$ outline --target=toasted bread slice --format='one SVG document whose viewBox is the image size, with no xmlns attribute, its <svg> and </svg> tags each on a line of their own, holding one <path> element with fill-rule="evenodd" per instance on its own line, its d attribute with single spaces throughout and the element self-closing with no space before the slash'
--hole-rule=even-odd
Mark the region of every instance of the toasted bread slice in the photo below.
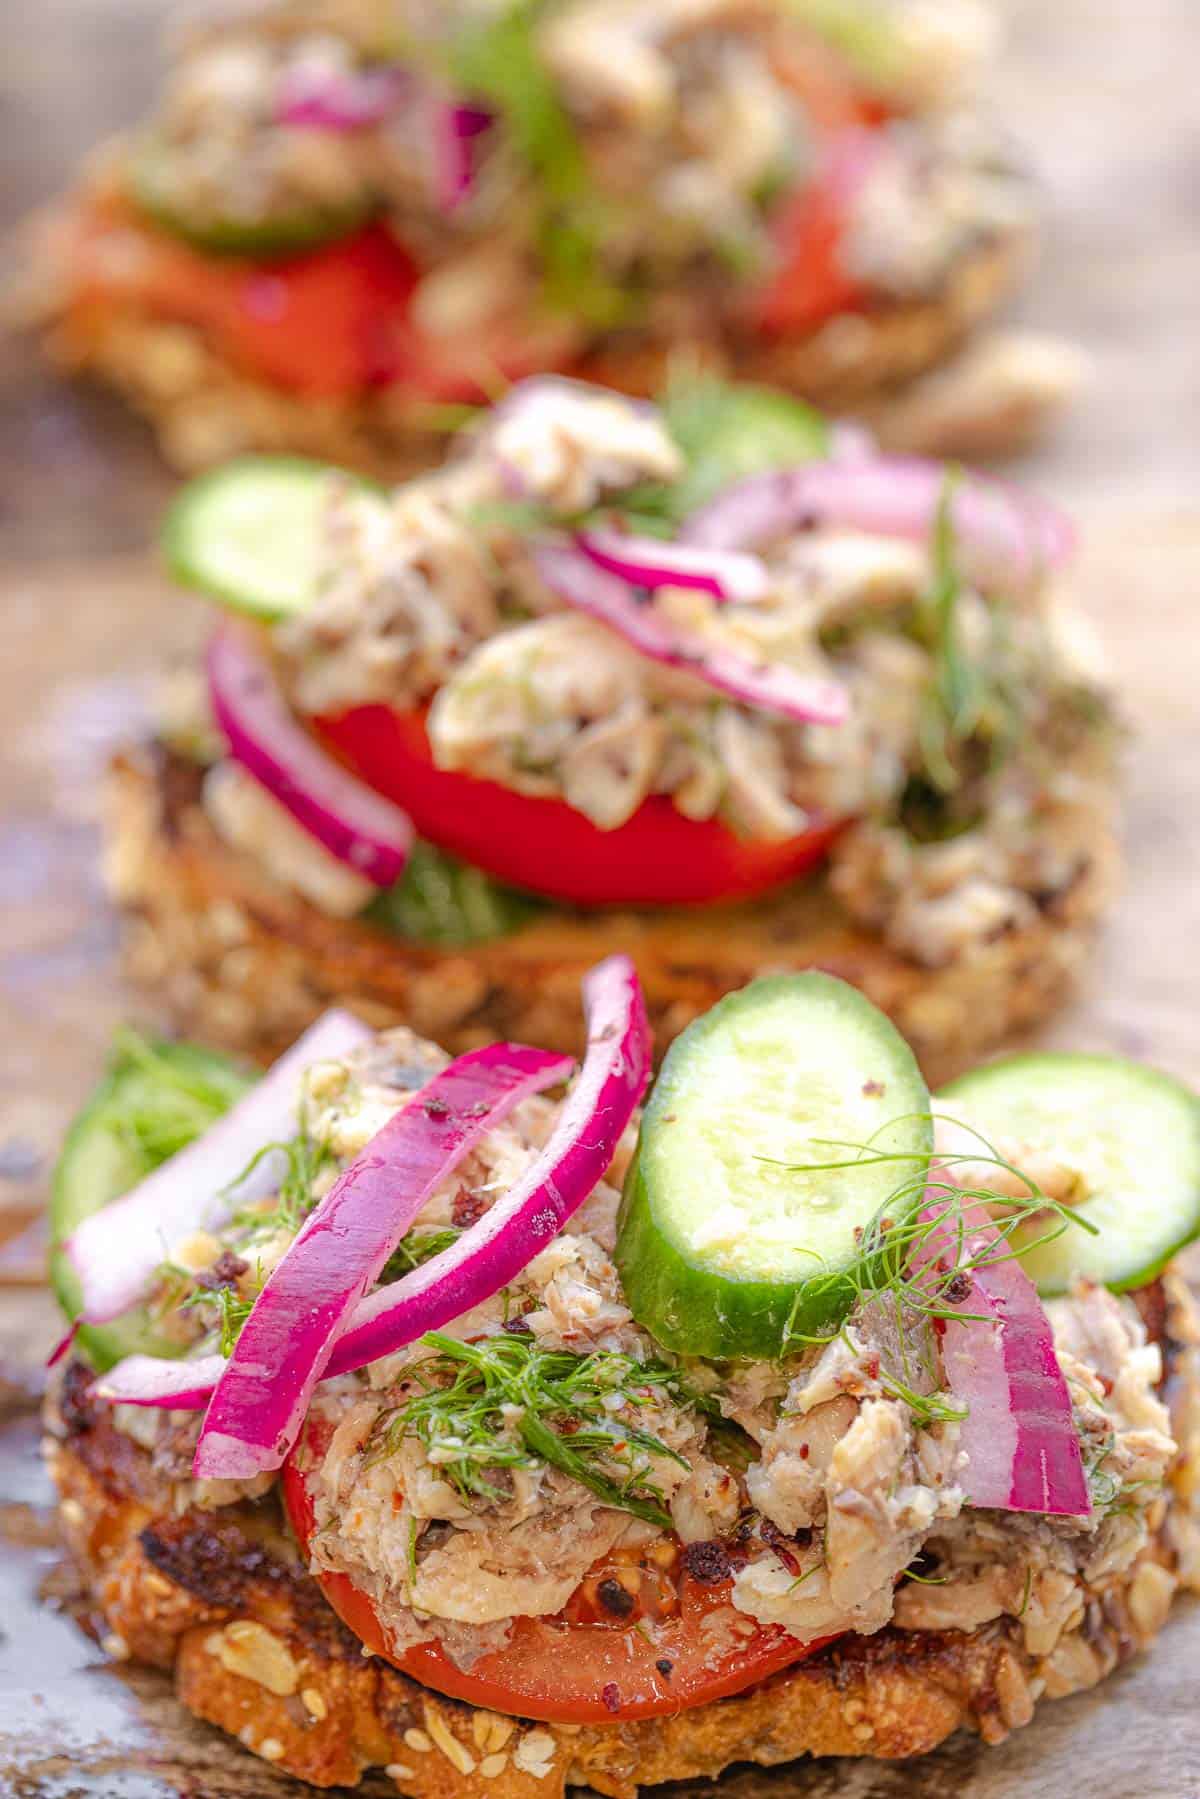
<svg viewBox="0 0 1200 1799">
<path fill-rule="evenodd" d="M 814 965 L 851 981 L 893 1017 L 936 1085 L 1011 1036 L 1035 1025 L 1062 1002 L 1079 975 L 1113 884 L 1117 850 L 1110 825 L 1100 826 L 1086 869 L 1025 928 L 1012 931 L 940 969 L 921 967 L 850 921 L 821 878 L 752 904 L 657 913 L 547 913 L 508 937 L 461 950 L 416 945 L 366 923 L 329 918 L 220 842 L 199 804 L 199 770 L 157 747 L 122 757 L 113 772 L 108 865 L 110 887 L 129 916 L 127 965 L 135 980 L 163 994 L 178 1025 L 201 1038 L 264 1057 L 279 1053 L 327 1004 L 348 1004 L 376 1027 L 400 1021 L 456 1051 L 499 1036 L 575 1050 L 580 1030 L 578 995 L 581 974 L 605 954 L 620 949 L 636 958 L 659 1051 L 721 996 L 765 972 Z"/>
<path fill-rule="evenodd" d="M 286 1772 L 319 1786 L 354 1784 L 371 1766 L 384 1766 L 400 1792 L 418 1799 L 561 1799 L 567 1785 L 587 1785 L 616 1799 L 632 1799 L 639 1785 L 712 1776 L 736 1760 L 775 1765 L 807 1754 L 902 1758 L 924 1753 L 964 1724 L 994 1743 L 1031 1719 L 1037 1701 L 1088 1688 L 1155 1639 L 1180 1584 L 1200 1585 L 1200 1495 L 1192 1474 L 1200 1457 L 1200 1323 L 1184 1280 L 1170 1272 L 1137 1296 L 1147 1328 L 1164 1355 L 1164 1389 L 1179 1450 L 1165 1501 L 1151 1515 L 1152 1535 L 1131 1568 L 1081 1587 L 1068 1627 L 1046 1654 L 1031 1653 L 1018 1620 L 1004 1616 L 968 1632 L 885 1629 L 873 1636 L 844 1638 L 747 1693 L 667 1718 L 583 1726 L 521 1722 L 438 1696 L 364 1652 L 329 1609 L 282 1524 L 273 1498 L 211 1511 L 175 1505 L 178 1494 L 149 1453 L 113 1427 L 111 1415 L 88 1397 L 89 1370 L 74 1364 L 51 1411 L 51 1457 L 66 1535 L 115 1652 L 173 1671 L 180 1702 Z"/>
</svg>

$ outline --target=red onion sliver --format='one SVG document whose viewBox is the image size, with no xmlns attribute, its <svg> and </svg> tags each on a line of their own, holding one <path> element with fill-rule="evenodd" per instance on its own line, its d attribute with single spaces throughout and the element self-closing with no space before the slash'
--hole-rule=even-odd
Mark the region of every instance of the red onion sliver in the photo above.
<svg viewBox="0 0 1200 1799">
<path fill-rule="evenodd" d="M 591 970 L 582 982 L 589 1040 L 583 1066 L 546 1146 L 515 1186 L 449 1249 L 363 1301 L 327 1364 L 331 1376 L 359 1368 L 404 1346 L 489 1299 L 517 1277 L 593 1191 L 610 1166 L 621 1137 L 645 1091 L 651 1075 L 651 1039 L 641 987 L 632 962 L 624 955 L 613 955 Z"/>
<path fill-rule="evenodd" d="M 924 542 L 932 532 L 945 489 L 947 470 L 940 463 L 914 458 L 876 458 L 819 462 L 756 476 L 731 486 L 684 522 L 679 541 L 721 550 L 752 548 L 773 537 L 825 525 Z M 1047 502 L 1000 482 L 969 474 L 959 481 L 952 500 L 952 514 L 966 571 L 984 586 L 1015 580 L 1023 584 L 1068 560 L 1074 545 L 1074 531 L 1065 516 Z"/>
<path fill-rule="evenodd" d="M 214 1390 L 195 1453 L 196 1478 L 245 1479 L 280 1467 L 301 1427 L 312 1394 L 345 1324 L 430 1196 L 477 1143 L 523 1099 L 569 1078 L 574 1059 L 510 1043 L 470 1051 L 439 1072 L 380 1130 L 312 1212 L 259 1295 Z"/>
<path fill-rule="evenodd" d="M 392 885 L 402 873 L 414 838 L 410 820 L 400 809 L 354 777 L 315 743 L 295 720 L 276 685 L 270 668 L 235 627 L 223 626 L 210 641 L 207 662 L 209 688 L 215 719 L 229 741 L 231 756 L 332 856 L 381 889 Z"/>
<path fill-rule="evenodd" d="M 1092 1509 L 1067 1385 L 1056 1356 L 1052 1329 L 1034 1286 L 980 1206 L 947 1215 L 947 1202 L 941 1199 L 921 1215 L 932 1226 L 913 1259 L 916 1265 L 938 1273 L 937 1304 L 947 1312 L 940 1344 L 950 1393 L 968 1409 L 958 1439 L 969 1460 L 960 1481 L 972 1506 L 1066 1516 L 1088 1516 Z M 960 1272 L 970 1291 L 950 1305 L 941 1278 L 968 1260 Z"/>
<path fill-rule="evenodd" d="M 68 1330 L 56 1343 L 49 1353 L 46 1359 L 46 1367 L 51 1368 L 55 1366 L 65 1357 L 72 1347 L 80 1327 L 80 1320 L 76 1319 L 71 1325 Z"/>
<path fill-rule="evenodd" d="M 456 102 L 437 100 L 433 102 L 431 126 L 435 203 L 444 214 L 452 213 L 467 197 L 474 186 L 475 174 L 473 140 L 489 128 L 493 122 L 492 114 L 480 108 Z"/>
<path fill-rule="evenodd" d="M 323 1015 L 233 1108 L 197 1139 L 160 1166 L 128 1194 L 82 1221 L 63 1247 L 80 1281 L 82 1300 L 81 1323 L 104 1323 L 127 1311 L 145 1296 L 171 1246 L 184 1234 L 222 1224 L 235 1209 L 276 1189 L 281 1171 L 277 1158 L 266 1156 L 249 1167 L 266 1145 L 294 1137 L 300 1076 L 312 1063 L 342 1057 L 372 1038 L 373 1033 L 346 1011 L 332 1010 Z"/>
<path fill-rule="evenodd" d="M 184 1411 L 202 1410 L 209 1402 L 216 1384 L 227 1365 L 224 1357 L 217 1354 L 191 1360 L 178 1360 L 134 1354 L 125 1358 L 106 1374 L 99 1376 L 89 1389 L 93 1396 L 111 1403 Z"/>
<path fill-rule="evenodd" d="M 640 603 L 629 585 L 595 566 L 570 545 L 545 543 L 534 546 L 533 557 L 540 576 L 559 599 L 608 626 L 649 659 L 682 670 L 746 705 L 800 721 L 836 725 L 845 722 L 850 704 L 846 690 L 834 681 L 802 674 L 784 665 L 754 662 L 736 650 L 672 628 L 650 605 Z"/>
<path fill-rule="evenodd" d="M 763 598 L 770 585 L 767 570 L 760 558 L 743 552 L 702 550 L 610 530 L 596 529 L 576 534 L 575 543 L 579 550 L 600 568 L 634 586 L 649 589 L 671 586 L 705 591 L 719 601 L 748 602 Z"/>
<path fill-rule="evenodd" d="M 413 83 L 410 73 L 398 65 L 378 65 L 355 72 L 320 71 L 300 66 L 290 69 L 281 81 L 274 112 L 276 123 L 332 131 L 355 131 L 379 124 L 394 111 Z"/>
</svg>

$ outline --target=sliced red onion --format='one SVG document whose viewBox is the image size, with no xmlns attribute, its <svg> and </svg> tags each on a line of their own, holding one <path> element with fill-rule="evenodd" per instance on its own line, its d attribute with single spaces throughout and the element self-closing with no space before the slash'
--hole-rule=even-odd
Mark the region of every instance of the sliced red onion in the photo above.
<svg viewBox="0 0 1200 1799">
<path fill-rule="evenodd" d="M 651 1075 L 651 1037 L 638 975 L 629 957 L 614 954 L 584 977 L 583 994 L 587 1025 L 587 1051 L 576 1085 L 562 1108 L 549 1142 L 514 1187 L 450 1248 L 363 1301 L 327 1364 L 330 1376 L 357 1369 L 408 1344 L 487 1300 L 517 1278 L 584 1202 L 611 1165 L 621 1137 L 645 1091 Z"/>
<path fill-rule="evenodd" d="M 874 534 L 924 542 L 934 529 L 948 474 L 943 465 L 920 458 L 823 461 L 752 477 L 728 488 L 684 523 L 679 540 L 700 547 L 724 550 L 754 548 L 775 537 L 823 526 L 847 527 Z M 1073 526 L 1054 506 L 1004 483 L 970 474 L 959 481 L 952 499 L 953 519 L 966 571 L 984 586 L 1012 580 L 1025 584 L 1068 559 L 1074 546 Z"/>
<path fill-rule="evenodd" d="M 482 108 L 451 101 L 435 100 L 432 107 L 431 130 L 435 203 L 443 213 L 449 214 L 456 210 L 472 191 L 476 172 L 474 140 L 491 127 L 493 115 Z"/>
<path fill-rule="evenodd" d="M 362 1300 L 323 1370 L 328 1377 L 351 1371 L 397 1349 L 471 1309 L 515 1279 L 590 1194 L 613 1160 L 620 1138 L 649 1083 L 652 1045 L 642 993 L 633 964 L 624 956 L 612 956 L 588 973 L 583 983 L 589 1045 L 576 1086 L 563 1107 L 551 1138 L 517 1185 L 450 1248 L 410 1274 Z M 219 1355 L 184 1363 L 133 1355 L 94 1383 L 94 1394 L 109 1401 L 174 1409 L 203 1408 L 227 1365 Z"/>
<path fill-rule="evenodd" d="M 262 1289 L 215 1387 L 197 1446 L 193 1467 L 197 1478 L 248 1479 L 281 1466 L 301 1426 L 313 1391 L 350 1316 L 427 1200 L 474 1146 L 524 1099 L 569 1078 L 574 1059 L 509 1043 L 470 1051 L 439 1072 L 380 1130 L 313 1211 Z"/>
<path fill-rule="evenodd" d="M 1092 1510 L 1068 1388 L 1057 1359 L 1052 1328 L 1033 1285 L 981 1207 L 950 1213 L 946 1200 L 939 1200 L 921 1216 L 932 1227 L 913 1260 L 937 1279 L 928 1283 L 946 1317 L 940 1343 L 946 1377 L 952 1395 L 967 1408 L 958 1443 L 969 1459 L 960 1481 L 972 1506 L 1065 1516 L 1087 1516 Z M 956 1271 L 969 1290 L 950 1303 L 945 1282 Z"/>
<path fill-rule="evenodd" d="M 72 1347 L 80 1326 L 80 1320 L 76 1319 L 71 1325 L 68 1330 L 56 1343 L 46 1358 L 47 1369 L 55 1366 L 65 1357 Z"/>
<path fill-rule="evenodd" d="M 216 721 L 228 740 L 232 757 L 331 855 L 380 889 L 397 881 L 406 863 L 414 834 L 407 814 L 354 777 L 315 743 L 294 719 L 275 682 L 269 666 L 235 627 L 225 626 L 216 632 L 209 646 L 207 664 L 210 695 Z"/>
<path fill-rule="evenodd" d="M 332 1010 L 323 1015 L 229 1112 L 120 1199 L 82 1221 L 63 1247 L 80 1282 L 82 1299 L 81 1322 L 102 1323 L 121 1315 L 145 1297 L 172 1245 L 189 1232 L 221 1225 L 236 1209 L 276 1190 L 282 1169 L 279 1156 L 264 1156 L 251 1166 L 265 1146 L 295 1136 L 300 1076 L 315 1062 L 342 1057 L 372 1038 L 372 1032 L 346 1011 Z"/>
<path fill-rule="evenodd" d="M 395 110 L 413 86 L 410 72 L 398 65 L 378 65 L 349 73 L 301 65 L 288 69 L 279 85 L 274 112 L 276 123 L 339 132 L 360 130 L 380 123 Z"/>
<path fill-rule="evenodd" d="M 111 1403 L 184 1411 L 201 1410 L 206 1406 L 226 1365 L 225 1358 L 216 1354 L 190 1360 L 177 1360 L 134 1354 L 124 1359 L 106 1374 L 97 1378 L 90 1390 L 93 1396 Z"/>
<path fill-rule="evenodd" d="M 649 659 L 684 671 L 746 705 L 801 721 L 835 725 L 845 722 L 850 704 L 846 690 L 834 681 L 805 675 L 782 664 L 751 661 L 741 652 L 672 627 L 649 605 L 640 603 L 628 584 L 594 565 L 570 545 L 545 543 L 534 546 L 534 560 L 543 581 L 559 599 L 608 626 Z"/>
<path fill-rule="evenodd" d="M 666 585 L 704 591 L 720 601 L 750 602 L 763 598 L 770 585 L 766 567 L 759 557 L 742 552 L 701 550 L 600 528 L 578 533 L 574 541 L 579 550 L 598 567 L 636 587 L 653 590 Z"/>
</svg>

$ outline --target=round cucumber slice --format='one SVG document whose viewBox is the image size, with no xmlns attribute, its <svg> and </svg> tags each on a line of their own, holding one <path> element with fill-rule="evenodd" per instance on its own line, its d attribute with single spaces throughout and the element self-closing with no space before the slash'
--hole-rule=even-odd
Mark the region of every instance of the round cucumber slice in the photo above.
<svg viewBox="0 0 1200 1799">
<path fill-rule="evenodd" d="M 1011 1057 L 954 1080 L 937 1098 L 937 1111 L 967 1123 L 1021 1166 L 1021 1145 L 1045 1151 L 1083 1175 L 1087 1195 L 1071 1209 L 1095 1227 L 1095 1234 L 1070 1226 L 1048 1242 L 1044 1225 L 1033 1221 L 1014 1236 L 1014 1246 L 1027 1245 L 1021 1264 L 1045 1297 L 1063 1294 L 1079 1276 L 1118 1290 L 1139 1286 L 1153 1278 L 1176 1252 L 1200 1234 L 1200 1098 L 1180 1082 L 1162 1072 L 1118 1058 L 1099 1055 L 1045 1052 Z"/>
<path fill-rule="evenodd" d="M 316 206 L 280 211 L 256 220 L 243 219 L 231 214 L 198 221 L 177 204 L 170 151 L 153 138 L 144 141 L 134 154 L 128 173 L 128 191 L 135 204 L 157 227 L 208 255 L 249 258 L 258 261 L 294 256 L 350 235 L 366 222 L 375 209 L 375 198 L 365 190 L 351 201 L 334 206 Z"/>
<path fill-rule="evenodd" d="M 204 1131 L 248 1089 L 252 1081 L 225 1058 L 194 1046 L 130 1038 L 114 1057 L 108 1075 L 69 1128 L 53 1179 L 49 1212 L 51 1232 L 50 1278 L 60 1305 L 70 1321 L 77 1317 L 81 1304 L 77 1276 L 61 1247 L 82 1220 L 126 1193 L 157 1166 Z M 163 1355 L 178 1354 L 178 1345 L 157 1334 L 143 1309 L 106 1324 L 82 1326 L 76 1341 L 101 1373 L 127 1354 L 139 1352 Z"/>
<path fill-rule="evenodd" d="M 862 1283 L 871 1283 L 878 1266 L 862 1249 L 864 1234 L 881 1216 L 902 1219 L 920 1200 L 932 1145 L 930 1098 L 912 1053 L 889 1020 L 856 990 L 832 977 L 812 972 L 761 979 L 721 1002 L 676 1039 L 647 1106 L 622 1202 L 616 1258 L 632 1313 L 665 1347 L 711 1358 L 774 1358 L 846 1313 Z"/>
<path fill-rule="evenodd" d="M 320 533 L 332 475 L 347 478 L 327 465 L 294 456 L 246 456 L 187 482 L 168 510 L 161 540 L 170 572 L 182 585 L 200 590 L 231 609 L 266 620 L 277 620 L 306 609 L 315 598 L 320 558 Z M 364 481 L 363 492 L 376 491 Z"/>
</svg>

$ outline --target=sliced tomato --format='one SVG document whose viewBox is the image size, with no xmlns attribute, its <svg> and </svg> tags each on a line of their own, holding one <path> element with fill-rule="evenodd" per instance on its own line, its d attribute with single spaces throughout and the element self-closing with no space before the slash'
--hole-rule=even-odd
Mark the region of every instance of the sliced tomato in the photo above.
<svg viewBox="0 0 1200 1799">
<path fill-rule="evenodd" d="M 778 259 L 772 276 L 748 299 L 749 313 L 755 325 L 765 333 L 783 336 L 809 331 L 834 315 L 862 310 L 868 292 L 844 266 L 840 255 L 846 222 L 846 197 L 832 184 L 818 181 L 784 202 L 771 227 Z"/>
<path fill-rule="evenodd" d="M 730 1579 L 700 1585 L 677 1560 L 674 1576 L 630 1562 L 597 1568 L 564 1612 L 552 1618 L 517 1618 L 505 1648 L 477 1659 L 468 1673 L 455 1665 L 435 1642 L 396 1652 L 374 1601 L 342 1573 L 314 1572 L 331 1607 L 368 1649 L 432 1690 L 498 1712 L 547 1721 L 606 1723 L 676 1713 L 744 1690 L 822 1648 L 821 1642 L 802 1644 L 776 1626 L 758 1626 L 740 1613 L 725 1645 L 705 1620 L 730 1606 Z M 312 1418 L 283 1471 L 283 1491 L 288 1517 L 306 1555 L 316 1519 L 307 1476 L 322 1457 L 332 1431 L 327 1423 Z M 600 1622 L 586 1595 L 603 1579 L 625 1576 L 636 1589 L 645 1573 L 651 1601 L 620 1619 Z"/>
<path fill-rule="evenodd" d="M 511 885 L 579 906 L 704 903 L 764 891 L 806 872 L 822 859 L 840 825 L 825 823 L 787 840 L 744 841 L 718 820 L 690 821 L 664 796 L 651 796 L 623 826 L 604 831 L 561 799 L 523 795 L 492 781 L 436 767 L 421 711 L 398 713 L 378 704 L 315 720 L 315 732 L 361 779 L 407 811 L 420 836 Z"/>
<path fill-rule="evenodd" d="M 145 220 L 119 201 L 108 201 L 80 220 L 74 247 L 76 312 L 111 305 L 115 296 L 131 299 L 158 317 L 182 321 L 202 331 L 224 361 L 274 385 L 315 398 L 340 398 L 391 385 L 431 400 L 481 401 L 500 379 L 509 381 L 568 360 L 575 343 L 575 329 L 567 321 L 530 325 L 519 334 L 511 320 L 472 335 L 469 341 L 436 339 L 415 329 L 410 304 L 421 273 L 414 259 L 381 223 L 370 224 L 316 250 L 262 261 L 240 256 L 206 254 Z"/>
</svg>

